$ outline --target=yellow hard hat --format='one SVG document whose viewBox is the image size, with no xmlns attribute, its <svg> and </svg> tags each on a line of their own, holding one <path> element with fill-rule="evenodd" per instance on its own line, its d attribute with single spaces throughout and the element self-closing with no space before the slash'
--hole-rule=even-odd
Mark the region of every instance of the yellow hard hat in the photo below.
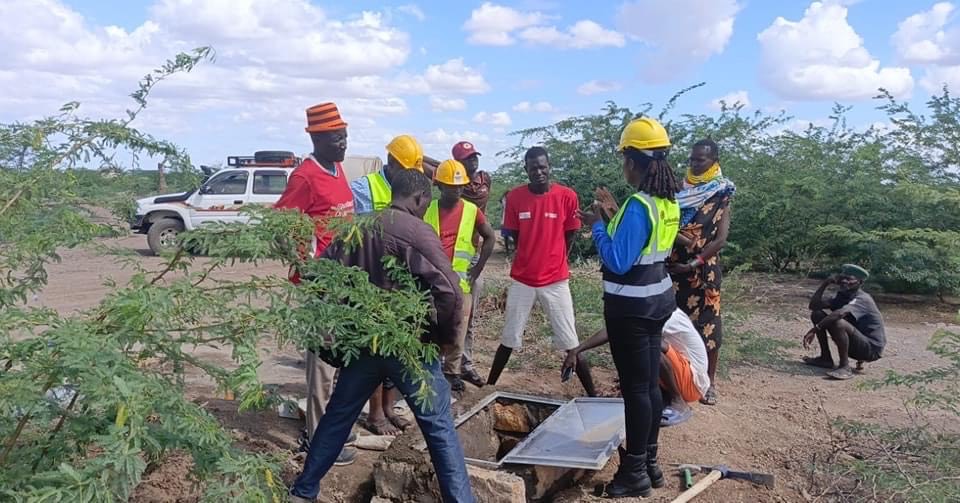
<svg viewBox="0 0 960 503">
<path fill-rule="evenodd" d="M 666 130 L 659 122 L 651 118 L 645 117 L 633 120 L 623 130 L 618 148 L 618 151 L 622 151 L 628 147 L 632 147 L 639 150 L 648 150 L 666 148 L 672 146 Z"/>
<path fill-rule="evenodd" d="M 390 142 L 386 147 L 387 152 L 391 155 L 406 169 L 414 169 L 423 172 L 423 151 L 421 146 L 417 140 L 409 135 L 401 135 L 394 138 Z"/>
<path fill-rule="evenodd" d="M 462 163 L 451 158 L 440 163 L 436 169 L 434 175 L 434 180 L 445 185 L 456 186 L 463 186 L 469 184 L 469 178 L 467 174 L 466 169 Z"/>
</svg>

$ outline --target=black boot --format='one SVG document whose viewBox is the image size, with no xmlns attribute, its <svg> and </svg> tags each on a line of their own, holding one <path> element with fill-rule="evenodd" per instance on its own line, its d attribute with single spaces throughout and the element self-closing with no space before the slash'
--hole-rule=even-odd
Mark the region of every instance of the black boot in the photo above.
<svg viewBox="0 0 960 503">
<path fill-rule="evenodd" d="M 650 478 L 647 473 L 646 454 L 630 454 L 620 449 L 620 466 L 612 481 L 606 487 L 605 497 L 610 498 L 641 497 L 649 497 L 652 493 L 652 486 Z"/>
<path fill-rule="evenodd" d="M 496 352 L 487 381 L 487 385 L 495 385 L 512 353 L 512 349 L 503 345 L 500 345 Z"/>
<path fill-rule="evenodd" d="M 664 486 L 665 482 L 663 473 L 657 462 L 658 444 L 649 444 L 647 447 L 647 460 L 646 458 L 647 473 L 651 481 L 652 488 L 660 488 Z"/>
</svg>

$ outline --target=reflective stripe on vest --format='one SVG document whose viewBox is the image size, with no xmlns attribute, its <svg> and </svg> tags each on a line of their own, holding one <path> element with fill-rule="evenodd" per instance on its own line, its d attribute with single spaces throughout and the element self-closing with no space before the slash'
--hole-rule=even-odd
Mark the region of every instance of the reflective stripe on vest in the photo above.
<svg viewBox="0 0 960 503">
<path fill-rule="evenodd" d="M 376 172 L 365 176 L 369 184 L 374 211 L 380 211 L 389 206 L 392 198 L 392 190 L 381 172 Z"/>
<path fill-rule="evenodd" d="M 609 271 L 605 271 L 603 284 L 605 293 L 621 296 L 644 299 L 663 295 L 671 289 L 672 283 L 664 263 L 670 254 L 679 228 L 680 213 L 678 204 L 674 201 L 653 197 L 645 193 L 635 193 L 630 197 L 645 207 L 650 223 L 651 232 L 648 241 L 630 270 L 625 275 L 617 275 Z M 615 236 L 629 200 L 622 205 L 608 225 L 607 232 L 611 237 Z"/>
<path fill-rule="evenodd" d="M 468 273 L 473 258 L 477 251 L 473 243 L 473 237 L 478 209 L 476 204 L 463 200 L 463 210 L 459 225 L 452 262 L 452 268 L 458 275 L 460 279 L 460 286 L 464 294 L 471 293 Z M 430 225 L 439 237 L 440 233 L 438 201 L 434 200 L 430 204 L 424 217 L 424 221 Z"/>
</svg>

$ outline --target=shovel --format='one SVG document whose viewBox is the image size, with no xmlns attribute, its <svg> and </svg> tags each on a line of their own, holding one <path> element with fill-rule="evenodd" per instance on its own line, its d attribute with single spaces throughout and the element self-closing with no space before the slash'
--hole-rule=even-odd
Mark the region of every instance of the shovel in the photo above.
<svg viewBox="0 0 960 503">
<path fill-rule="evenodd" d="M 748 481 L 761 486 L 773 488 L 776 480 L 772 474 L 767 474 L 751 472 L 734 471 L 725 466 L 714 466 L 687 464 L 674 464 L 680 472 L 685 469 L 707 473 L 709 474 L 672 501 L 672 503 L 686 503 L 705 490 L 716 481 L 722 479 L 732 479 Z"/>
</svg>

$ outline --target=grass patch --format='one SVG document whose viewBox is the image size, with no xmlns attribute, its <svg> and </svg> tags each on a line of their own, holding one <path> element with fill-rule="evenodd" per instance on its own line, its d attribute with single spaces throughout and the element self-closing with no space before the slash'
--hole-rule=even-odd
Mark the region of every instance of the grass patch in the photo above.
<svg viewBox="0 0 960 503">
<path fill-rule="evenodd" d="M 822 466 L 814 466 L 818 476 L 814 479 L 813 496 L 833 501 L 853 501 L 954 502 L 960 492 L 960 436 L 953 434 L 935 433 L 929 428 L 894 429 L 852 421 L 839 420 L 834 422 L 834 427 L 840 431 L 845 441 Z"/>
<path fill-rule="evenodd" d="M 737 323 L 730 323 L 732 330 L 726 331 L 718 365 L 718 373 L 723 377 L 727 377 L 731 368 L 750 365 L 777 369 L 786 366 L 787 356 L 785 350 L 798 346 L 796 342 L 764 336 L 750 330 L 740 331 L 736 329 Z"/>
</svg>

